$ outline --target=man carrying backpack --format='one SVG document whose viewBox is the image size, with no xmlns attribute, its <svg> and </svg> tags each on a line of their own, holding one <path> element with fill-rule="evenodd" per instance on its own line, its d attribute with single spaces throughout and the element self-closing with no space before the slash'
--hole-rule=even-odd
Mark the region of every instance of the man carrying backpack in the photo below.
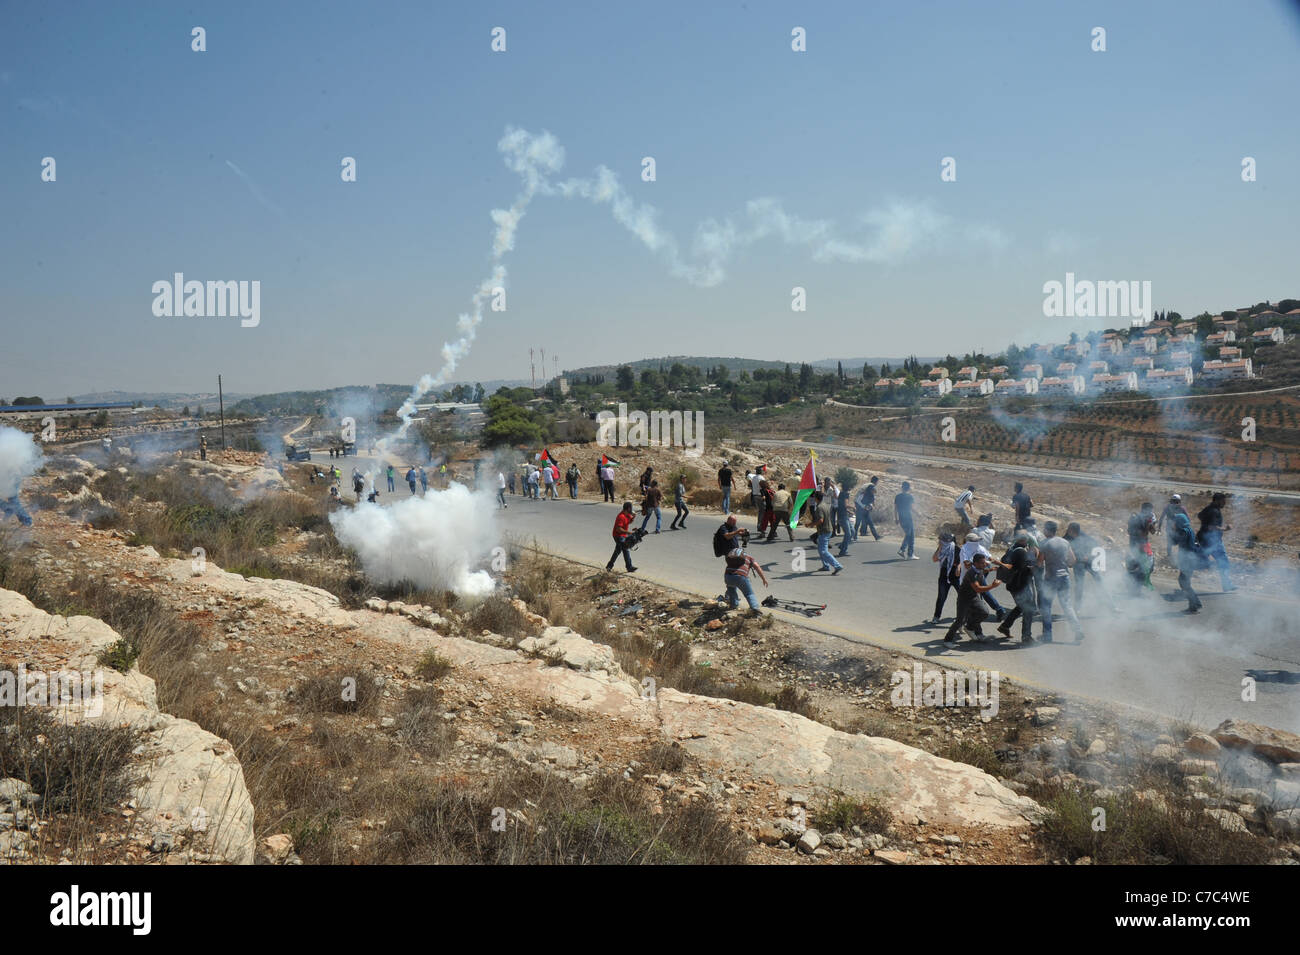
<svg viewBox="0 0 1300 955">
<path fill-rule="evenodd" d="M 713 548 L 715 557 L 723 557 L 732 551 L 743 538 L 747 536 L 746 532 L 738 526 L 735 515 L 729 515 L 726 520 L 715 532 L 713 540 Z"/>
</svg>

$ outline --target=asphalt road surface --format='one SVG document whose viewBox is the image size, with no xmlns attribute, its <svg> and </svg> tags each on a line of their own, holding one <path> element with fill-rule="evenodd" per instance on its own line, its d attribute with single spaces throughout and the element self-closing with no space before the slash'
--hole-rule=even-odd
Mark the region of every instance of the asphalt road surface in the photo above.
<svg viewBox="0 0 1300 955">
<path fill-rule="evenodd" d="M 1300 501 L 1300 492 L 1271 489 L 1264 487 L 1239 487 L 1227 485 L 1209 485 L 1148 478 L 1040 467 L 1024 464 L 1003 464 L 966 458 L 872 448 L 847 444 L 810 442 L 784 439 L 753 439 L 752 444 L 762 447 L 812 449 L 825 456 L 866 457 L 874 459 L 991 471 L 1054 481 L 1129 487 L 1160 488 L 1173 492 L 1205 495 L 1209 490 L 1224 491 L 1233 495 L 1291 502 Z"/>
<path fill-rule="evenodd" d="M 828 605 L 823 615 L 812 619 L 782 612 L 777 615 L 843 640 L 845 653 L 852 654 L 854 644 L 875 644 L 923 657 L 939 655 L 958 667 L 990 669 L 1025 684 L 1134 706 L 1156 714 L 1212 727 L 1227 718 L 1244 719 L 1300 733 L 1300 602 L 1245 592 L 1222 594 L 1213 570 L 1197 574 L 1195 584 L 1205 604 L 1201 614 L 1189 616 L 1172 580 L 1157 576 L 1157 590 L 1132 599 L 1123 594 L 1121 555 L 1111 555 L 1105 595 L 1089 601 L 1080 614 L 1087 638 L 1076 645 L 1068 623 L 1057 615 L 1053 643 L 1021 647 L 1017 622 L 1014 639 L 979 645 L 964 638 L 954 649 L 941 644 L 955 608 L 955 594 L 949 594 L 941 625 L 929 625 L 936 596 L 937 566 L 930 561 L 936 541 L 918 539 L 918 560 L 899 560 L 897 536 L 854 542 L 838 577 L 822 571 L 807 528 L 799 528 L 791 545 L 782 531 L 775 543 L 752 543 L 750 549 L 771 581 L 771 594 Z M 500 513 L 503 530 L 520 541 L 586 564 L 603 567 L 613 550 L 611 531 L 618 506 L 594 501 L 589 491 L 575 503 L 567 498 L 567 485 L 561 485 L 562 501 L 534 501 L 507 494 L 509 507 Z M 717 511 L 694 511 L 684 532 L 667 530 L 674 511 L 667 507 L 661 534 L 649 536 L 632 554 L 640 578 L 710 598 L 722 593 L 722 561 L 712 556 L 711 536 L 723 519 Z M 793 571 L 794 547 L 804 547 L 807 571 Z M 1256 700 L 1243 702 L 1243 678 L 1254 678 Z M 930 515 L 919 514 L 917 527 L 931 525 Z M 1008 606 L 1002 587 L 993 592 Z M 760 600 L 768 593 L 755 581 Z M 753 530 L 753 518 L 740 521 Z M 621 558 L 615 572 L 625 573 Z"/>
</svg>

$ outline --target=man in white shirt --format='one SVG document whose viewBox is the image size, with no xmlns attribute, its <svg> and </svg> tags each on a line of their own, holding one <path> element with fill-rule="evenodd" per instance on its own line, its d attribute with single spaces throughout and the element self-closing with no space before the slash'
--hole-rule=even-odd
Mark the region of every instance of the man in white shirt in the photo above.
<svg viewBox="0 0 1300 955">
<path fill-rule="evenodd" d="M 498 498 L 501 509 L 508 507 L 505 499 L 506 479 L 504 473 L 499 471 L 497 476 L 498 490 Z"/>
<path fill-rule="evenodd" d="M 975 486 L 970 484 L 967 490 L 958 495 L 954 502 L 954 509 L 959 521 L 966 526 L 972 527 L 976 524 L 973 518 L 973 502 Z"/>
</svg>

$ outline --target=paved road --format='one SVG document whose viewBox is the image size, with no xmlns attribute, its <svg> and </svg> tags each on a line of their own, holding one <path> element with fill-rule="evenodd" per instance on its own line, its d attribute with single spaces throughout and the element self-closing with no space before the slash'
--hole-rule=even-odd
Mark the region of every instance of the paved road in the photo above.
<svg viewBox="0 0 1300 955">
<path fill-rule="evenodd" d="M 1245 719 L 1300 732 L 1300 681 L 1300 656 L 1300 604 L 1269 597 L 1220 593 L 1211 573 L 1197 575 L 1206 608 L 1195 618 L 1181 613 L 1185 603 L 1163 599 L 1174 587 L 1161 579 L 1157 594 L 1134 600 L 1117 596 L 1122 615 L 1113 615 L 1103 607 L 1090 607 L 1083 615 L 1087 640 L 1021 648 L 1015 640 L 985 646 L 964 642 L 949 650 L 940 644 L 956 600 L 949 596 L 943 626 L 924 625 L 934 607 L 937 571 L 930 558 L 934 543 L 925 544 L 918 561 L 897 559 L 898 539 L 854 543 L 840 576 L 792 571 L 792 547 L 807 547 L 808 568 L 821 566 L 803 528 L 794 545 L 781 541 L 750 546 L 780 596 L 828 604 L 826 614 L 812 620 L 789 616 L 843 640 L 845 654 L 853 654 L 855 644 L 875 644 L 921 656 L 940 655 L 962 667 L 994 669 L 1023 683 L 1131 705 L 1159 714 L 1213 726 L 1225 718 Z M 507 495 L 510 506 L 500 514 L 504 530 L 518 539 L 589 564 L 603 566 L 612 552 L 611 528 L 617 507 L 589 500 L 533 501 Z M 711 598 L 722 591 L 721 561 L 712 557 L 711 536 L 722 519 L 716 512 L 695 512 L 686 531 L 668 532 L 671 511 L 665 512 L 663 533 L 648 537 L 632 555 L 641 578 Z M 1242 679 L 1253 671 L 1257 678 L 1257 702 L 1242 702 Z M 1068 624 L 1058 618 L 1055 628 L 1058 640 L 1071 638 Z M 1108 583 L 1119 586 L 1114 571 Z"/>
<path fill-rule="evenodd" d="M 881 449 L 846 444 L 809 442 L 786 439 L 753 439 L 751 443 L 757 447 L 815 449 L 819 454 L 868 458 L 938 466 L 963 467 L 1066 482 L 1131 487 L 1162 488 L 1172 492 L 1206 495 L 1211 485 L 1146 478 L 1131 478 L 1117 475 L 1039 467 L 1017 464 L 1002 464 L 965 458 Z M 1251 497 L 1262 500 L 1300 501 L 1300 492 L 1273 490 L 1262 488 L 1213 485 L 1213 490 L 1221 490 L 1234 495 Z"/>
</svg>

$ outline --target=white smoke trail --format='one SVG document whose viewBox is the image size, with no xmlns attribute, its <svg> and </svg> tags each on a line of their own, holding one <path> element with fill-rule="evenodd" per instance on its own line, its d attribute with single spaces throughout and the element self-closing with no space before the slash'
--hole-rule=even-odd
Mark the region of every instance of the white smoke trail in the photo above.
<svg viewBox="0 0 1300 955">
<path fill-rule="evenodd" d="M 503 286 L 508 276 L 502 260 L 515 246 L 516 228 L 536 195 L 579 198 L 610 207 L 613 218 L 668 264 L 670 273 L 700 286 L 715 286 L 726 278 L 726 266 L 738 251 L 768 238 L 809 249 L 815 261 L 891 264 L 927 245 L 937 244 L 954 234 L 972 243 L 997 248 L 1006 244 L 1005 237 L 993 226 L 960 226 L 928 205 L 897 201 L 863 216 L 863 223 L 873 232 L 864 243 L 839 236 L 833 224 L 824 220 L 805 220 L 786 212 L 777 198 L 758 198 L 746 203 L 739 225 L 731 219 L 704 221 L 697 227 L 689 256 L 683 254 L 675 238 L 658 224 L 659 213 L 653 206 L 635 201 L 608 167 L 598 165 L 591 177 L 554 182 L 550 177 L 564 166 L 565 150 L 550 132 L 535 133 L 509 126 L 497 146 L 507 168 L 519 175 L 524 187 L 509 209 L 492 209 L 491 217 L 496 226 L 492 244 L 492 272 L 471 298 L 471 310 L 458 316 L 459 338 L 442 346 L 443 363 L 437 372 L 422 376 L 398 412 L 403 422 L 393 441 L 406 435 L 418 400 L 446 382 L 470 350 L 494 287 Z"/>
<path fill-rule="evenodd" d="M 0 426 L 0 500 L 8 499 L 18 494 L 23 482 L 40 468 L 43 458 L 41 450 L 31 436 L 24 432 L 5 426 Z"/>
<path fill-rule="evenodd" d="M 810 249 L 814 260 L 889 263 L 955 230 L 951 220 L 926 207 L 896 203 L 863 219 L 876 232 L 866 244 L 838 237 L 830 222 L 803 220 L 786 212 L 777 199 L 763 198 L 748 202 L 740 222 L 707 220 L 697 228 L 690 255 L 683 255 L 675 238 L 659 226 L 657 209 L 635 200 L 606 166 L 598 166 L 591 177 L 554 182 L 552 178 L 564 166 L 565 151 L 552 134 L 508 127 L 497 146 L 506 166 L 520 177 L 523 187 L 509 208 L 492 210 L 493 232 L 490 274 L 472 295 L 469 309 L 457 318 L 458 338 L 442 344 L 440 368 L 419 378 L 399 410 L 400 427 L 376 443 L 377 456 L 367 477 L 372 482 L 396 442 L 403 440 L 412 425 L 419 400 L 446 383 L 473 346 L 486 304 L 507 279 L 504 257 L 514 249 L 518 225 L 537 195 L 583 198 L 597 205 L 609 205 L 613 218 L 667 263 L 670 273 L 702 287 L 723 282 L 727 264 L 737 251 L 767 238 Z M 453 485 L 450 490 L 407 500 L 387 509 L 365 504 L 330 518 L 341 541 L 357 550 L 368 573 L 382 580 L 440 584 L 468 596 L 482 595 L 492 584 L 486 572 L 470 573 L 468 567 L 486 551 L 496 536 L 491 494 Z M 985 243 L 994 232 L 987 229 L 967 232 L 969 237 Z"/>
</svg>

